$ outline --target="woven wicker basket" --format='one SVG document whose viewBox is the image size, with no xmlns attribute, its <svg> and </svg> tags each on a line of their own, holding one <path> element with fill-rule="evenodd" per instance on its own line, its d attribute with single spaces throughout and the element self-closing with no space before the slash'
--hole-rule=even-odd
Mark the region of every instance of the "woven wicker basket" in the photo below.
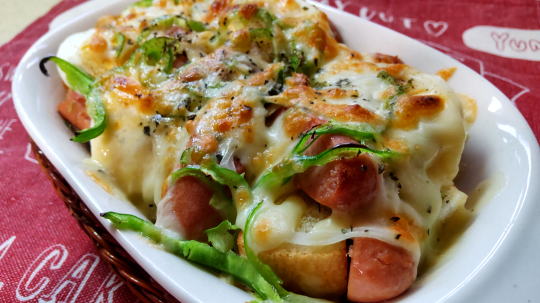
<svg viewBox="0 0 540 303">
<path fill-rule="evenodd" d="M 32 142 L 33 151 L 41 166 L 52 182 L 57 193 L 64 202 L 83 230 L 93 241 L 100 255 L 124 281 L 133 294 L 134 294 L 143 302 L 147 303 L 152 302 L 178 302 L 143 270 L 116 241 L 93 215 L 80 198 L 37 146 Z"/>
</svg>

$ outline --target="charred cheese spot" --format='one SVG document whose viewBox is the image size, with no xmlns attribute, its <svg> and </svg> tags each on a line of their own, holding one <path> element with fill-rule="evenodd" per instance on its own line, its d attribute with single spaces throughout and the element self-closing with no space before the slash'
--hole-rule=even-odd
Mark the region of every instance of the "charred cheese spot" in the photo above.
<svg viewBox="0 0 540 303">
<path fill-rule="evenodd" d="M 325 116 L 341 122 L 366 122 L 374 125 L 378 125 L 382 124 L 382 119 L 374 113 L 365 108 L 358 104 L 349 105 L 337 104 L 325 104 L 324 102 L 320 102 L 314 105 L 315 112 L 323 114 Z"/>
<path fill-rule="evenodd" d="M 383 70 L 384 70 L 394 78 L 403 80 L 404 78 L 404 73 L 408 67 L 407 65 L 403 64 L 393 64 L 383 68 Z"/>
<path fill-rule="evenodd" d="M 336 99 L 349 98 L 353 97 L 356 98 L 360 96 L 360 93 L 356 90 L 347 90 L 339 88 L 331 88 L 333 89 L 320 90 L 319 92 L 323 95 L 329 98 Z"/>
<path fill-rule="evenodd" d="M 189 144 L 188 142 L 188 147 L 194 147 L 191 157 L 194 162 L 198 163 L 202 160 L 205 155 L 211 154 L 217 151 L 218 145 L 218 141 L 213 134 L 202 134 L 200 135 L 196 135 L 191 138 Z"/>
<path fill-rule="evenodd" d="M 357 60 L 340 60 L 336 62 L 329 64 L 331 66 L 324 68 L 328 70 L 327 73 L 337 75 L 343 73 L 343 71 L 349 71 L 361 74 L 371 71 L 377 71 L 380 69 L 374 63 L 360 60 L 355 58 Z"/>
<path fill-rule="evenodd" d="M 267 244 L 265 243 L 269 241 L 270 234 L 272 233 L 272 222 L 264 218 L 258 221 L 257 222 L 253 228 L 253 235 L 257 242 L 262 245 Z"/>
<path fill-rule="evenodd" d="M 456 70 L 456 67 L 449 67 L 451 68 L 442 69 L 436 72 L 436 74 L 446 81 L 447 81 L 452 77 Z"/>
<path fill-rule="evenodd" d="M 219 132 L 223 133 L 228 131 L 235 127 L 236 127 L 247 122 L 251 119 L 253 112 L 252 108 L 246 105 L 235 104 L 230 107 L 223 109 L 222 114 L 214 117 L 216 119 L 216 123 L 214 125 L 214 129 Z"/>
<path fill-rule="evenodd" d="M 113 192 L 112 188 L 108 180 L 103 180 L 103 179 L 100 175 L 100 173 L 92 170 L 87 170 L 86 173 L 92 180 L 92 181 L 101 186 L 107 193 L 112 194 Z"/>
<path fill-rule="evenodd" d="M 239 11 L 240 15 L 246 19 L 250 19 L 255 15 L 258 10 L 258 5 L 254 4 L 243 4 L 245 5 L 241 5 Z"/>
<path fill-rule="evenodd" d="M 133 104 L 138 106 L 139 110 L 143 113 L 149 114 L 155 112 L 154 102 L 153 98 L 149 91 L 145 88 L 137 81 L 131 78 L 119 76 L 112 79 L 111 91 L 115 99 L 119 101 L 125 105 L 131 105 Z"/>
<path fill-rule="evenodd" d="M 191 82 L 199 80 L 203 78 L 205 73 L 202 68 L 198 67 L 199 66 L 196 66 L 189 68 L 179 75 L 179 79 L 183 82 Z"/>
<path fill-rule="evenodd" d="M 383 142 L 384 146 L 392 150 L 402 153 L 408 153 L 409 149 L 406 142 L 403 141 L 405 140 L 399 139 L 393 139 L 385 138 Z"/>
<path fill-rule="evenodd" d="M 254 74 L 249 77 L 248 79 L 244 80 L 245 85 L 252 86 L 260 86 L 265 84 L 265 82 L 270 82 L 268 81 L 273 80 L 276 75 L 281 67 L 281 64 L 277 63 L 279 64 L 270 64 L 267 68 L 260 72 Z"/>
<path fill-rule="evenodd" d="M 293 138 L 295 138 L 302 133 L 309 130 L 315 126 L 322 124 L 326 121 L 317 117 L 301 111 L 294 109 L 287 112 L 284 121 L 284 128 L 287 135 Z"/>
<path fill-rule="evenodd" d="M 102 37 L 100 33 L 96 32 L 91 38 L 88 44 L 88 48 L 93 51 L 96 52 L 103 52 L 107 50 L 108 45 L 106 39 Z"/>
<path fill-rule="evenodd" d="M 81 52 L 82 61 L 85 62 L 84 67 L 93 75 L 98 75 L 102 74 L 114 66 L 114 60 L 110 58 L 107 51 L 109 47 L 107 40 L 103 37 L 101 31 L 96 31 L 90 38 L 82 49 Z"/>
<path fill-rule="evenodd" d="M 472 124 L 476 120 L 478 107 L 476 101 L 472 98 L 468 96 L 464 95 L 459 95 L 459 98 L 463 106 L 464 118 L 467 123 Z"/>
<path fill-rule="evenodd" d="M 397 128 L 408 129 L 415 128 L 420 120 L 426 118 L 431 118 L 444 109 L 444 102 L 441 97 L 434 95 L 421 95 L 419 96 L 404 96 L 399 98 L 396 105 L 395 118 L 392 122 L 392 125 Z"/>
<path fill-rule="evenodd" d="M 403 62 L 398 56 L 394 56 L 380 53 L 376 53 L 374 56 L 374 61 L 377 63 L 396 64 L 402 64 Z"/>
<path fill-rule="evenodd" d="M 324 53 L 324 59 L 329 60 L 333 58 L 337 55 L 336 43 L 333 37 L 330 36 L 327 31 L 323 30 L 318 24 L 309 32 L 308 41 L 309 45 L 316 48 Z"/>
<path fill-rule="evenodd" d="M 403 214 L 393 214 L 388 217 L 392 223 L 391 224 L 391 229 L 396 233 L 394 234 L 399 235 L 399 240 L 404 241 L 415 242 L 421 240 L 427 236 L 424 229 L 416 225 L 413 219 L 410 218 Z"/>
<path fill-rule="evenodd" d="M 241 29 L 232 33 L 230 40 L 232 44 L 233 49 L 243 52 L 249 51 L 251 47 L 251 40 L 249 31 L 246 29 Z"/>
<path fill-rule="evenodd" d="M 188 121 L 187 121 L 184 126 L 186 129 L 189 135 L 194 135 L 195 133 L 195 126 L 196 126 L 194 121 L 192 120 Z"/>
<path fill-rule="evenodd" d="M 320 116 L 333 120 L 343 122 L 366 122 L 371 124 L 380 125 L 383 123 L 383 119 L 375 113 L 365 108 L 358 104 L 334 104 L 328 103 L 326 98 L 331 98 L 331 96 L 327 96 L 322 93 L 329 93 L 333 95 L 333 91 L 317 91 L 310 87 L 301 84 L 299 85 L 288 88 L 283 94 L 272 99 L 279 104 L 285 106 L 289 107 L 293 106 L 306 108 L 315 115 Z"/>
<path fill-rule="evenodd" d="M 292 73 L 294 74 L 290 77 L 286 79 L 286 85 L 291 86 L 289 87 L 302 86 L 309 86 L 309 79 L 307 75 L 300 73 Z"/>
<path fill-rule="evenodd" d="M 225 11 L 226 11 L 227 8 L 229 4 L 229 0 L 214 0 L 211 5 L 210 8 L 209 16 L 217 15 Z"/>
<path fill-rule="evenodd" d="M 184 54 L 180 54 L 175 57 L 175 62 L 174 60 L 173 67 L 175 68 L 179 68 L 185 65 L 188 61 L 188 59 L 186 55 Z"/>
</svg>

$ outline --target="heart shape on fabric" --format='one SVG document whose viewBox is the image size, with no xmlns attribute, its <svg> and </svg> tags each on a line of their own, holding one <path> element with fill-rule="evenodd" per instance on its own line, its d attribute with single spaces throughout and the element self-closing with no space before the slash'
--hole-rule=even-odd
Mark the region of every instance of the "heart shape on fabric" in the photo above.
<svg viewBox="0 0 540 303">
<path fill-rule="evenodd" d="M 424 22 L 424 27 L 428 34 L 437 37 L 441 36 L 448 28 L 448 23 L 447 23 L 443 21 L 438 21 L 428 20 Z"/>
</svg>

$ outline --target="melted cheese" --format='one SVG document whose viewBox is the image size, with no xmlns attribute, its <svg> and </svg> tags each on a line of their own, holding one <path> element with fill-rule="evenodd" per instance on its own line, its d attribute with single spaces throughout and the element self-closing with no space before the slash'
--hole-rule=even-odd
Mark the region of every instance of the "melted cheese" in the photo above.
<svg viewBox="0 0 540 303">
<path fill-rule="evenodd" d="M 327 245 L 355 237 L 372 237 L 406 248 L 419 261 L 423 252 L 429 254 L 442 222 L 458 212 L 467 213 L 465 206 L 466 196 L 453 186 L 465 140 L 467 128 L 474 119 L 476 109 L 473 101 L 456 95 L 440 77 L 420 72 L 393 57 L 357 53 L 335 41 L 327 16 L 302 1 L 282 0 L 258 3 L 280 21 L 267 25 L 265 19 L 248 19 L 242 10 L 249 1 L 238 0 L 229 2 L 195 1 L 174 5 L 172 1 L 160 1 L 149 7 L 131 7 L 118 16 L 101 19 L 95 29 L 69 37 L 60 47 L 59 55 L 92 72 L 108 90 L 102 95 L 108 116 L 108 127 L 102 135 L 92 141 L 92 159 L 98 162 L 129 199 L 152 215 L 157 202 L 157 224 L 182 234 L 183 230 L 166 201 L 163 197 L 170 173 L 176 168 L 181 154 L 188 148 L 194 151 L 194 162 L 219 158 L 221 166 L 234 170 L 236 159 L 246 168 L 245 178 L 251 183 L 289 156 L 302 130 L 302 119 L 294 119 L 289 115 L 298 114 L 317 120 L 368 123 L 379 134 L 375 148 L 390 148 L 400 153 L 399 157 L 379 164 L 385 171 L 378 176 L 382 188 L 374 207 L 359 217 L 336 212 L 324 217 L 307 219 L 311 201 L 303 201 L 291 181 L 273 192 L 257 187 L 253 192 L 253 202 L 263 202 L 249 237 L 255 252 L 267 251 L 286 243 L 305 245 Z M 171 74 L 143 60 L 134 65 L 128 61 L 137 59 L 137 41 L 146 30 L 149 36 L 175 37 L 178 65 Z M 164 28 L 154 25 L 165 16 L 177 16 L 202 22 L 206 30 L 199 32 L 171 24 Z M 280 74 L 295 59 L 309 76 L 291 73 L 284 83 L 279 83 Z M 236 225 L 244 226 L 253 205 L 238 204 Z M 282 108 L 283 112 L 269 124 L 269 103 Z M 121 52 L 114 38 L 120 31 L 127 41 Z M 248 22 L 265 27 L 255 34 Z M 272 33 L 270 43 L 263 38 L 269 29 Z"/>
</svg>

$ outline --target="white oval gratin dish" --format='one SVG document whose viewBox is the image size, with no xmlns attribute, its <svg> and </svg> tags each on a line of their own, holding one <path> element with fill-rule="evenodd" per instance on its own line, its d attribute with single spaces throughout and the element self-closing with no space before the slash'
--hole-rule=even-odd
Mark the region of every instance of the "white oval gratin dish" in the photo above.
<svg viewBox="0 0 540 303">
<path fill-rule="evenodd" d="M 457 71 L 448 83 L 457 91 L 472 97 L 478 101 L 478 119 L 471 129 L 463 157 L 457 186 L 469 194 L 482 180 L 497 177 L 496 192 L 478 209 L 477 216 L 446 257 L 440 260 L 428 273 L 421 277 L 407 293 L 395 300 L 401 302 L 540 302 L 540 186 L 540 153 L 538 143 L 525 120 L 508 98 L 486 80 L 469 68 L 446 55 L 404 35 L 357 17 L 320 4 L 315 4 L 325 11 L 347 45 L 361 52 L 380 52 L 399 56 L 405 62 L 425 72 L 433 73 L 442 68 L 457 67 Z M 90 156 L 83 146 L 68 140 L 72 135 L 56 111 L 56 104 L 63 99 L 64 90 L 61 80 L 53 68 L 51 78 L 44 77 L 39 71 L 38 62 L 45 56 L 55 54 L 60 43 L 70 34 L 91 28 L 100 16 L 118 13 L 133 0 L 112 1 L 94 0 L 75 8 L 76 16 L 57 25 L 31 47 L 18 65 L 13 82 L 13 97 L 18 115 L 30 136 L 76 191 L 95 215 L 109 210 L 143 216 L 134 206 L 107 193 L 86 175 L 83 160 Z M 249 294 L 223 281 L 201 268 L 157 248 L 135 233 L 115 231 L 106 220 L 101 220 L 108 230 L 142 267 L 173 295 L 183 302 L 245 302 L 253 299 Z"/>
</svg>

